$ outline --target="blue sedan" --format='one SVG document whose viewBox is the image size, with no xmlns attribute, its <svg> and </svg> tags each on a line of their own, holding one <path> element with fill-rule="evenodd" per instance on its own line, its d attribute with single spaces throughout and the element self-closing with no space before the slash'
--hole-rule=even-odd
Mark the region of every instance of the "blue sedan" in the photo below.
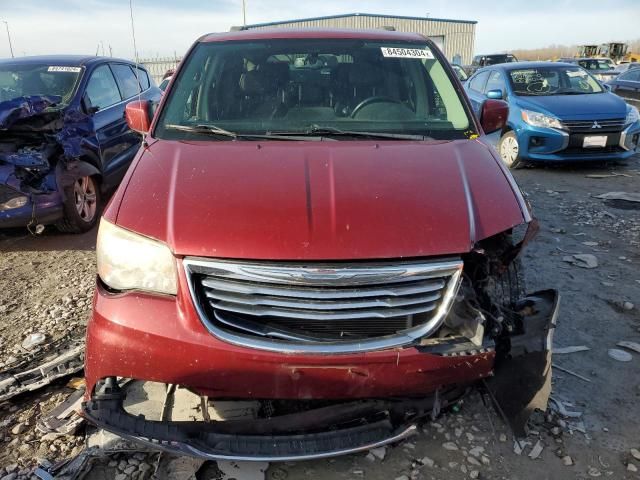
<svg viewBox="0 0 640 480">
<path fill-rule="evenodd" d="M 38 233 L 43 225 L 53 224 L 61 231 L 79 233 L 91 229 L 99 219 L 102 196 L 119 184 L 141 144 L 141 136 L 129 128 L 125 119 L 125 107 L 128 102 L 140 99 L 158 102 L 162 92 L 155 86 L 144 68 L 130 61 L 112 58 L 62 55 L 0 59 L 0 228 L 25 227 Z"/>
<path fill-rule="evenodd" d="M 508 102 L 510 110 L 507 124 L 500 134 L 497 149 L 505 164 L 513 169 L 527 161 L 557 161 L 620 160 L 628 158 L 638 151 L 640 136 L 640 117 L 637 108 L 630 105 L 604 87 L 589 73 L 579 66 L 567 63 L 535 62 L 521 62 L 495 65 L 478 70 L 465 84 L 465 89 L 477 115 L 487 99 L 503 99 Z"/>
</svg>

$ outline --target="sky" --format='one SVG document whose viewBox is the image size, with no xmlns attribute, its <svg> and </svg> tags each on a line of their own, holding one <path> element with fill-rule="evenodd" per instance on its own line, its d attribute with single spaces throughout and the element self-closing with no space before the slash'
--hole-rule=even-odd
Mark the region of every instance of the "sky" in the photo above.
<svg viewBox="0 0 640 480">
<path fill-rule="evenodd" d="M 392 2 L 380 0 L 355 1 L 339 0 L 306 1 L 300 0 L 246 0 L 247 24 L 354 12 L 473 20 L 478 21 L 475 47 L 476 53 L 488 53 L 524 48 L 534 48 L 558 44 L 600 43 L 633 40 L 640 37 L 640 0 L 617 0 L 611 3 L 600 0 L 496 0 L 485 2 L 474 0 L 407 0 Z M 133 59 L 134 53 L 129 4 L 129 0 L 0 0 L 0 58 L 10 56 L 4 21 L 8 22 L 15 56 L 60 53 L 93 54 L 112 51 L 113 56 Z M 194 40 L 204 33 L 228 30 L 231 25 L 242 25 L 242 0 L 132 0 L 136 43 L 140 58 L 148 57 L 182 55 Z"/>
</svg>

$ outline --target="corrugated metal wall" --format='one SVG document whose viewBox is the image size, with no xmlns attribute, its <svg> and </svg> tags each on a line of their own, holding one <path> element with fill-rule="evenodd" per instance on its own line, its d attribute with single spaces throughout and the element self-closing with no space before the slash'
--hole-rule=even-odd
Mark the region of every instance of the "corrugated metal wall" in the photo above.
<svg viewBox="0 0 640 480">
<path fill-rule="evenodd" d="M 429 37 L 436 36 L 444 36 L 444 54 L 451 62 L 455 55 L 461 55 L 463 64 L 470 64 L 473 56 L 475 33 L 475 23 L 467 23 L 451 21 L 443 21 L 435 19 L 409 19 L 393 17 L 357 15 L 345 17 L 313 19 L 279 23 L 267 25 L 247 26 L 252 29 L 271 28 L 341 28 L 376 29 L 385 26 L 393 26 L 397 31 L 417 32 Z"/>
</svg>

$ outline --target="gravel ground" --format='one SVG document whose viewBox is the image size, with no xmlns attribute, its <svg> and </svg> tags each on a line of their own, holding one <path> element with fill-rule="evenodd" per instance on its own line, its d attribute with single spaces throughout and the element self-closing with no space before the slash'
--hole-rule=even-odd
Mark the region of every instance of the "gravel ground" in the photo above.
<svg viewBox="0 0 640 480">
<path fill-rule="evenodd" d="M 495 479 L 640 478 L 640 453 L 631 450 L 640 448 L 640 354 L 633 353 L 631 362 L 617 362 L 607 354 L 620 341 L 640 341 L 640 204 L 597 199 L 593 196 L 608 192 L 639 192 L 640 158 L 621 165 L 576 165 L 518 170 L 514 173 L 527 196 L 542 227 L 539 235 L 526 251 L 524 261 L 529 289 L 558 288 L 562 297 L 555 347 L 585 346 L 590 350 L 554 356 L 554 364 L 578 374 L 583 378 L 555 369 L 553 394 L 569 410 L 583 412 L 581 417 L 572 421 L 542 414 L 533 419 L 533 432 L 518 456 L 508 430 L 478 394 L 468 397 L 456 412 L 446 412 L 437 422 L 423 426 L 417 436 L 393 448 L 328 460 L 270 465 L 265 476 L 271 479 L 321 478 L 326 479 L 366 478 L 371 479 Z M 42 348 L 83 335 L 90 307 L 95 271 L 95 231 L 81 236 L 62 235 L 49 228 L 40 238 L 30 237 L 20 230 L 0 232 L 0 372 Z M 51 461 L 72 457 L 85 447 L 84 430 L 72 436 L 44 436 L 33 427 L 37 418 L 51 409 L 73 391 L 65 379 L 38 391 L 22 395 L 0 405 L 0 480 L 30 478 L 33 465 L 45 458 Z M 90 478 L 149 478 L 157 456 L 140 453 L 112 457 L 94 470 Z M 588 269 L 570 262 L 573 255 L 593 254 L 598 266 Z M 22 343 L 30 334 L 44 334 L 41 345 L 24 348 Z M 621 175 L 590 179 L 587 175 L 607 175 L 613 172 Z M 203 470 L 199 478 L 217 478 Z"/>
</svg>

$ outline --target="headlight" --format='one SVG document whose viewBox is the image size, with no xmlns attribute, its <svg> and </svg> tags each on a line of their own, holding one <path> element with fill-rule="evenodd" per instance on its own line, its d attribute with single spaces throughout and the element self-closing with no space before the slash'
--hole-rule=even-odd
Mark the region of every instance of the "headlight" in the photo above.
<svg viewBox="0 0 640 480">
<path fill-rule="evenodd" d="M 177 274 L 176 261 L 170 250 L 165 244 L 114 225 L 102 219 L 100 223 L 96 246 L 97 256 L 98 275 L 105 284 L 116 290 L 129 290 L 136 289 L 159 293 L 171 294 L 175 295 L 177 291 Z"/>
<path fill-rule="evenodd" d="M 636 122 L 640 119 L 640 115 L 637 107 L 629 105 L 625 122 L 625 125 L 631 124 Z"/>
<path fill-rule="evenodd" d="M 28 203 L 28 197 L 24 196 L 16 196 L 5 202 L 0 204 L 0 211 L 13 209 L 22 207 Z"/>
<path fill-rule="evenodd" d="M 537 127 L 550 128 L 563 129 L 563 126 L 559 119 L 537 112 L 526 110 L 521 110 L 522 119 L 529 125 Z"/>
</svg>

